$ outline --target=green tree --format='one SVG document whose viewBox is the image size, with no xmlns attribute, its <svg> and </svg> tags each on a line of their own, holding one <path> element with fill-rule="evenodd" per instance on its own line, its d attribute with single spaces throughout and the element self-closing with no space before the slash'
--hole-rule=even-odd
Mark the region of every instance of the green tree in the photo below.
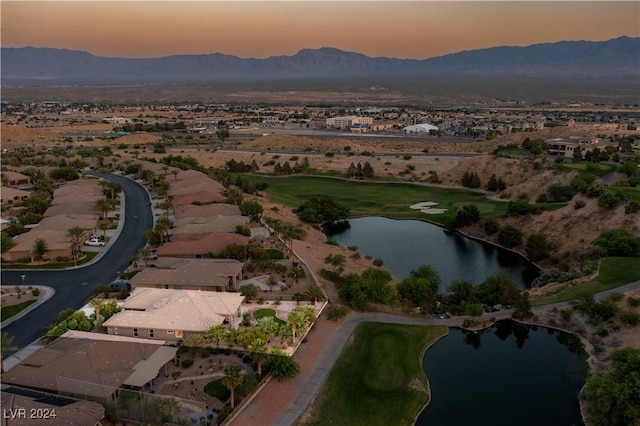
<svg viewBox="0 0 640 426">
<path fill-rule="evenodd" d="M 635 162 L 631 160 L 627 160 L 629 161 L 625 161 L 618 169 L 618 172 L 624 174 L 629 178 L 640 175 L 640 166 Z"/>
<path fill-rule="evenodd" d="M 45 240 L 41 238 L 39 238 L 34 241 L 32 249 L 33 257 L 36 260 L 41 260 L 44 256 L 46 253 L 48 249 L 47 244 Z"/>
<path fill-rule="evenodd" d="M 228 129 L 226 128 L 221 128 L 216 131 L 216 135 L 221 142 L 223 142 L 230 137 L 230 133 Z"/>
<path fill-rule="evenodd" d="M 428 265 L 424 265 L 412 271 L 409 277 L 402 280 L 397 286 L 398 295 L 403 299 L 408 301 L 427 310 L 432 311 L 436 306 L 441 280 L 438 273 Z"/>
<path fill-rule="evenodd" d="M 223 385 L 228 388 L 232 396 L 230 397 L 231 403 L 231 408 L 234 409 L 235 407 L 235 389 L 242 383 L 243 379 L 243 373 L 241 368 L 237 365 L 230 365 L 224 369 L 224 376 L 222 380 Z"/>
<path fill-rule="evenodd" d="M 324 198 L 312 197 L 310 200 L 302 204 L 293 212 L 297 214 L 301 221 L 308 223 L 321 223 L 330 222 L 348 217 L 350 212 L 349 208 L 331 198 Z"/>
<path fill-rule="evenodd" d="M 454 227 L 461 227 L 470 226 L 480 221 L 480 210 L 476 204 L 467 204 L 461 207 L 463 208 L 457 212 L 454 222 Z"/>
<path fill-rule="evenodd" d="M 14 242 L 12 237 L 6 232 L 2 231 L 0 234 L 1 251 L 0 252 L 4 253 L 8 251 L 15 246 L 15 242 Z"/>
<path fill-rule="evenodd" d="M 640 349 L 625 348 L 615 352 L 611 355 L 613 372 L 600 377 L 593 375 L 588 379 L 585 389 L 585 393 L 588 403 L 587 423 L 596 426 L 619 426 L 638 425 L 640 421 Z"/>
<path fill-rule="evenodd" d="M 296 376 L 300 371 L 300 366 L 294 359 L 283 351 L 276 349 L 271 352 L 268 361 L 268 366 L 269 370 L 275 379 L 279 381 Z"/>
<path fill-rule="evenodd" d="M 239 207 L 242 213 L 250 217 L 254 221 L 258 221 L 263 213 L 263 208 L 261 204 L 256 201 L 251 200 L 243 202 Z"/>
<path fill-rule="evenodd" d="M 245 246 L 235 243 L 226 246 L 219 254 L 223 258 L 231 259 L 235 259 L 241 261 L 245 260 L 247 255 L 247 249 Z"/>
<path fill-rule="evenodd" d="M 466 302 L 473 302 L 475 299 L 475 289 L 472 283 L 468 281 L 460 279 L 457 279 L 452 281 L 452 282 L 448 289 L 449 293 L 448 300 L 450 304 L 455 305 L 459 305 Z"/>
<path fill-rule="evenodd" d="M 531 234 L 527 239 L 525 246 L 525 251 L 528 257 L 533 261 L 537 261 L 545 259 L 549 256 L 551 251 L 551 247 L 549 243 L 543 235 L 539 234 Z"/>
<path fill-rule="evenodd" d="M 640 255 L 640 238 L 635 237 L 628 230 L 616 228 L 604 231 L 593 241 L 593 245 L 600 247 L 606 250 L 608 256 L 636 256 Z"/>
<path fill-rule="evenodd" d="M 219 347 L 221 341 L 226 340 L 228 332 L 224 325 L 220 324 L 221 325 L 216 325 L 210 328 L 207 332 L 206 338 L 210 341 L 218 347 Z"/>
<path fill-rule="evenodd" d="M 240 294 L 245 297 L 246 301 L 250 302 L 257 299 L 259 294 L 259 290 L 257 286 L 254 284 L 245 284 L 240 287 Z"/>
<path fill-rule="evenodd" d="M 496 304 L 509 305 L 514 305 L 520 299 L 520 292 L 514 280 L 505 270 L 501 270 L 499 273 L 487 277 L 483 283 L 476 287 L 476 296 L 481 302 L 492 306 Z"/>
<path fill-rule="evenodd" d="M 330 265 L 334 273 L 338 275 L 342 274 L 346 265 L 346 259 L 344 255 L 340 254 L 331 254 L 326 256 L 323 263 Z"/>
<path fill-rule="evenodd" d="M 525 319 L 529 318 L 533 316 L 533 312 L 531 310 L 531 304 L 529 298 L 528 292 L 522 292 L 519 297 L 514 306 L 514 311 L 512 317 L 516 319 Z"/>
<path fill-rule="evenodd" d="M 522 235 L 521 231 L 514 227 L 510 225 L 506 225 L 499 230 L 498 235 L 498 242 L 503 246 L 508 248 L 512 248 L 521 245 L 522 241 Z"/>
</svg>

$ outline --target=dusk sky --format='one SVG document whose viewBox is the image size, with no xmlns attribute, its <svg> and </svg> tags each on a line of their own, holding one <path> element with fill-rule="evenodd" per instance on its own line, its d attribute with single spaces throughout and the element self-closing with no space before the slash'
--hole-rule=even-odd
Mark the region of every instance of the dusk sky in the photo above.
<svg viewBox="0 0 640 426">
<path fill-rule="evenodd" d="M 130 2 L 108 1 L 49 1 L 41 2 L 1 0 L 1 47 L 52 47 L 86 51 L 99 56 L 136 57 L 157 57 L 178 54 L 224 53 L 244 57 L 263 58 L 276 55 L 292 55 L 304 48 L 334 47 L 373 56 L 422 59 L 454 52 L 504 45 L 520 46 L 565 40 L 606 40 L 624 35 L 632 37 L 640 37 L 640 1 L 620 2 L 607 1 L 589 2 L 535 2 L 389 1 L 317 2 L 309 1 L 287 2 L 148 1 Z"/>
</svg>

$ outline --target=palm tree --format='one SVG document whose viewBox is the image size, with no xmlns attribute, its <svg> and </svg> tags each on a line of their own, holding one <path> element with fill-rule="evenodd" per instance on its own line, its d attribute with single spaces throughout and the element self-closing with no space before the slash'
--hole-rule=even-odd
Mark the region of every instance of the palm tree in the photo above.
<svg viewBox="0 0 640 426">
<path fill-rule="evenodd" d="M 261 378 L 262 376 L 262 363 L 268 359 L 267 344 L 265 340 L 257 338 L 251 343 L 248 348 L 251 352 L 251 356 L 257 364 L 257 369 L 258 377 Z"/>
<path fill-rule="evenodd" d="M 107 220 L 99 222 L 98 227 L 102 232 L 103 230 L 103 236 L 105 239 L 106 241 L 106 231 L 110 229 L 111 225 Z"/>
<path fill-rule="evenodd" d="M 102 316 L 101 311 L 103 307 L 106 303 L 105 299 L 98 297 L 94 297 L 89 301 L 89 305 L 93 307 L 95 312 L 95 327 L 97 331 L 100 331 L 102 324 L 103 320 Z"/>
<path fill-rule="evenodd" d="M 18 347 L 13 344 L 14 337 L 7 332 L 2 332 L 0 335 L 0 372 L 4 373 L 4 369 L 2 360 L 4 359 L 4 354 L 7 352 L 12 352 L 18 350 Z"/>
<path fill-rule="evenodd" d="M 292 331 L 293 341 L 294 345 L 296 342 L 296 333 L 299 329 L 302 333 L 310 323 L 306 315 L 302 311 L 298 310 L 293 310 L 288 314 L 287 319 L 287 323 L 290 327 Z"/>
<path fill-rule="evenodd" d="M 231 405 L 232 411 L 235 407 L 235 397 L 234 392 L 236 387 L 237 387 L 242 383 L 243 379 L 243 373 L 241 368 L 237 365 L 230 365 L 223 370 L 225 375 L 222 380 L 223 385 L 229 389 L 231 394 Z"/>
<path fill-rule="evenodd" d="M 306 293 L 306 295 L 310 302 L 315 306 L 316 302 L 319 301 L 324 301 L 325 297 L 323 291 L 317 286 L 312 286 Z"/>
<path fill-rule="evenodd" d="M 227 330 L 224 325 L 220 324 L 212 327 L 208 330 L 207 335 L 208 340 L 212 341 L 218 348 L 221 341 L 227 339 Z"/>
<path fill-rule="evenodd" d="M 109 212 L 112 208 L 112 204 L 109 200 L 105 199 L 100 199 L 96 201 L 96 207 L 99 209 L 104 220 L 107 220 L 107 217 Z"/>
<path fill-rule="evenodd" d="M 163 210 L 165 215 L 165 217 L 169 218 L 170 211 L 172 207 L 172 204 L 168 201 L 164 201 L 161 203 L 157 204 L 157 207 Z"/>
<path fill-rule="evenodd" d="M 74 261 L 74 265 L 78 265 L 77 264 L 78 253 L 80 252 L 81 241 L 85 233 L 84 229 L 78 226 L 75 226 L 67 230 L 67 237 L 70 237 L 72 240 L 72 248 Z"/>
<path fill-rule="evenodd" d="M 296 284 L 302 279 L 306 279 L 306 273 L 304 269 L 300 266 L 296 265 L 295 267 L 294 265 L 288 274 L 288 277 L 292 279 Z"/>
<path fill-rule="evenodd" d="M 256 327 L 261 329 L 264 334 L 265 338 L 269 341 L 278 334 L 279 328 L 280 327 L 278 322 L 276 322 L 275 317 L 271 316 L 266 316 L 257 320 L 257 324 Z"/>
</svg>

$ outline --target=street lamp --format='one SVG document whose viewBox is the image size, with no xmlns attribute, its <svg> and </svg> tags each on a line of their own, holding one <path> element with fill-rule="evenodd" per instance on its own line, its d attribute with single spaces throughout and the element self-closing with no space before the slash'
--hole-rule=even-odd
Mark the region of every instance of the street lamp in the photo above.
<svg viewBox="0 0 640 426">
<path fill-rule="evenodd" d="M 23 287 L 25 284 L 26 274 L 21 274 L 22 283 Z"/>
</svg>

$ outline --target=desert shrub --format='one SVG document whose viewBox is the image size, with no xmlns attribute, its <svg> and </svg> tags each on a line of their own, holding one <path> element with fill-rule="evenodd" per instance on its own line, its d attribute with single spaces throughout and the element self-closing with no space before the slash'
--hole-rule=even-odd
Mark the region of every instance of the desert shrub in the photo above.
<svg viewBox="0 0 640 426">
<path fill-rule="evenodd" d="M 384 262 L 383 259 L 379 258 L 377 258 L 373 260 L 373 264 L 378 267 L 380 267 L 382 266 Z"/>
<path fill-rule="evenodd" d="M 636 307 L 640 306 L 640 298 L 636 298 L 631 296 L 629 296 L 627 300 L 627 305 L 630 307 Z"/>
<path fill-rule="evenodd" d="M 181 362 L 181 364 L 182 368 L 186 369 L 192 366 L 194 361 L 191 359 L 186 359 Z"/>
<path fill-rule="evenodd" d="M 622 323 L 626 325 L 633 326 L 637 326 L 640 322 L 640 314 L 631 312 L 625 312 L 627 311 L 619 313 L 619 318 Z"/>
<path fill-rule="evenodd" d="M 586 203 L 582 200 L 576 200 L 574 204 L 574 210 L 577 210 L 582 208 L 585 207 Z"/>
<path fill-rule="evenodd" d="M 31 290 L 31 294 L 35 297 L 39 296 L 40 294 L 40 290 L 37 288 L 35 288 Z"/>
<path fill-rule="evenodd" d="M 487 219 L 484 224 L 484 228 L 485 232 L 489 235 L 495 234 L 499 230 L 499 226 L 498 222 L 494 219 Z"/>
<path fill-rule="evenodd" d="M 337 303 L 331 302 L 327 307 L 327 318 L 332 321 L 336 321 L 344 317 L 349 313 L 349 309 L 347 306 Z"/>
</svg>

